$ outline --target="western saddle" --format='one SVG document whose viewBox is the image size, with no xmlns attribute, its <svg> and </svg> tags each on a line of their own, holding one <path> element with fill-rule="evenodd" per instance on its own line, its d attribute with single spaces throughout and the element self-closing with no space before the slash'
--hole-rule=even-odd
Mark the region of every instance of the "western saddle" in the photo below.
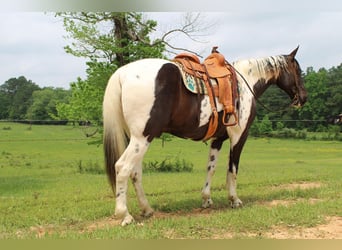
<svg viewBox="0 0 342 250">
<path fill-rule="evenodd" d="M 222 123 L 226 126 L 232 126 L 236 125 L 238 121 L 238 117 L 235 110 L 238 93 L 237 86 L 237 81 L 236 74 L 231 65 L 227 62 L 222 54 L 217 51 L 217 47 L 213 47 L 211 53 L 202 64 L 196 55 L 188 53 L 179 53 L 174 59 L 175 62 L 179 63 L 182 69 L 188 74 L 194 76 L 196 83 L 198 89 L 199 87 L 199 81 L 203 81 L 206 87 L 212 109 L 212 115 L 210 118 L 209 127 L 203 141 L 207 140 L 213 136 L 217 129 L 218 123 L 218 114 L 216 101 L 215 97 L 217 97 L 219 102 L 223 105 L 223 112 Z M 233 123 L 229 123 L 230 115 L 233 115 L 234 119 Z M 210 79 L 216 80 L 217 84 L 213 85 Z"/>
</svg>

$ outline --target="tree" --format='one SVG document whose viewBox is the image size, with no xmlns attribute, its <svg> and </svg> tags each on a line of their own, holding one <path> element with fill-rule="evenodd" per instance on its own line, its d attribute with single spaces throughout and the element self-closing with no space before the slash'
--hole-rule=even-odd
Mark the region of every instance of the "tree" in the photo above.
<svg viewBox="0 0 342 250">
<path fill-rule="evenodd" d="M 149 34 L 156 26 L 156 22 L 151 20 L 143 20 L 142 14 L 136 13 L 71 13 L 58 13 L 57 16 L 62 17 L 64 21 L 64 26 L 68 34 L 68 38 L 73 40 L 71 44 L 65 47 L 66 52 L 81 57 L 85 57 L 89 59 L 86 80 L 79 79 L 71 84 L 72 95 L 69 104 L 57 104 L 58 117 L 65 119 L 88 120 L 95 122 L 102 120 L 102 101 L 105 88 L 110 77 L 117 68 L 135 60 L 147 57 L 161 57 L 164 50 L 164 44 L 157 41 L 151 41 Z"/>
<path fill-rule="evenodd" d="M 62 17 L 64 22 L 64 26 L 69 35 L 66 37 L 74 41 L 69 45 L 65 46 L 66 52 L 76 56 L 88 58 L 92 61 L 100 61 L 121 66 L 135 60 L 145 57 L 160 57 L 164 49 L 164 45 L 157 40 L 152 42 L 148 35 L 153 31 L 157 24 L 154 20 L 144 20 L 142 13 L 120 12 L 99 12 L 95 13 L 83 12 L 66 12 L 64 13 L 57 13 L 57 16 Z"/>
<path fill-rule="evenodd" d="M 8 119 L 9 115 L 9 108 L 11 104 L 10 95 L 8 94 L 6 89 L 4 85 L 1 85 L 0 88 L 0 119 Z"/>
<path fill-rule="evenodd" d="M 326 106 L 328 110 L 328 116 L 333 116 L 342 113 L 342 62 L 340 65 L 336 67 L 332 67 L 332 68 L 328 70 L 327 88 L 329 89 L 327 93 Z"/>
<path fill-rule="evenodd" d="M 70 91 L 60 88 L 56 88 L 48 87 L 40 90 L 34 91 L 32 95 L 32 102 L 31 106 L 27 110 L 26 118 L 30 120 L 51 120 L 57 116 L 56 104 L 66 103 L 68 100 L 70 95 Z"/>
<path fill-rule="evenodd" d="M 306 120 L 312 120 L 317 122 L 312 122 L 304 124 L 306 128 L 312 131 L 316 131 L 324 123 L 316 121 L 325 121 L 327 117 L 328 112 L 328 108 L 326 104 L 328 91 L 330 91 L 327 84 L 328 78 L 328 72 L 324 67 L 315 72 L 312 67 L 308 67 L 306 71 L 304 78 L 305 86 L 308 93 L 308 99 L 305 105 L 297 112 L 298 116 L 293 119 Z"/>
<path fill-rule="evenodd" d="M 2 85 L 0 87 L 0 97 L 4 102 L 3 104 L 1 101 L 1 111 L 2 119 L 24 119 L 26 115 L 28 109 L 31 104 L 32 99 L 31 98 L 33 92 L 41 88 L 30 80 L 28 80 L 23 76 L 21 76 L 17 78 L 12 78 L 8 80 Z"/>
</svg>

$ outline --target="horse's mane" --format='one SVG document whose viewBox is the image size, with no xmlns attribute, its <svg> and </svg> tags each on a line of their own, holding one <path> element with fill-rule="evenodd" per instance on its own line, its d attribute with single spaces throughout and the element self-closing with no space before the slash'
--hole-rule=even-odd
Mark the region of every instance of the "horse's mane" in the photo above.
<svg viewBox="0 0 342 250">
<path fill-rule="evenodd" d="M 288 64 L 286 59 L 285 56 L 279 55 L 281 56 L 272 56 L 261 58 L 244 60 L 240 60 L 233 63 L 234 67 L 238 68 L 248 74 L 248 75 L 253 74 L 254 76 L 263 77 L 268 76 L 266 77 L 279 76 L 280 72 L 284 70 L 288 72 Z"/>
</svg>

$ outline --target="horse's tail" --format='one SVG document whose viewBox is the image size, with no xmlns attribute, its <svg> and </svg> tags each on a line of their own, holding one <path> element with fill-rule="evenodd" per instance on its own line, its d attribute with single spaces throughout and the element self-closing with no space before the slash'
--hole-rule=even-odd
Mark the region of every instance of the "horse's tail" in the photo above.
<svg viewBox="0 0 342 250">
<path fill-rule="evenodd" d="M 107 174 L 114 193 L 115 193 L 116 181 L 116 177 L 115 164 L 123 153 L 126 148 L 128 144 L 128 138 L 127 127 L 126 123 L 124 119 L 121 100 L 122 92 L 119 71 L 116 71 L 112 76 L 108 82 L 105 92 L 103 103 L 103 124 L 104 128 L 103 135 L 104 152 L 106 169 Z"/>
</svg>

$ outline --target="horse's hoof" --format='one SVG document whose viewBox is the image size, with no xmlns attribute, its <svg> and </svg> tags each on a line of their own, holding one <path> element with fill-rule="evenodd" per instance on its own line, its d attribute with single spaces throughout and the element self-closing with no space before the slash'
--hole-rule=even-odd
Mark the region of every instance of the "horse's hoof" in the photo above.
<svg viewBox="0 0 342 250">
<path fill-rule="evenodd" d="M 202 204 L 203 209 L 204 208 L 208 208 L 212 206 L 211 205 L 213 204 L 213 202 L 211 198 L 204 200 Z"/>
<path fill-rule="evenodd" d="M 125 226 L 130 224 L 134 222 L 134 218 L 129 214 L 128 215 L 127 214 L 123 220 L 122 219 L 121 226 Z"/>
<path fill-rule="evenodd" d="M 243 204 L 241 200 L 237 198 L 231 201 L 231 207 L 234 208 L 239 208 L 243 207 Z"/>
<path fill-rule="evenodd" d="M 154 211 L 151 209 L 147 209 L 149 210 L 144 210 L 141 215 L 142 216 L 146 218 L 148 218 L 152 216 L 153 216 Z"/>
</svg>

